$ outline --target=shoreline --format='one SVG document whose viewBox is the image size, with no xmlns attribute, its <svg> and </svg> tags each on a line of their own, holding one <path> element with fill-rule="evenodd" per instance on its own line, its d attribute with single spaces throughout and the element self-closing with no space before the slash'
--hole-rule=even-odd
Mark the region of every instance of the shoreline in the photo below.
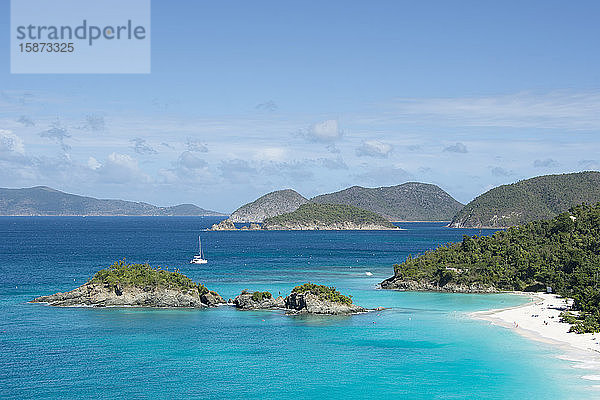
<svg viewBox="0 0 600 400">
<path fill-rule="evenodd" d="M 557 346 L 567 350 L 576 351 L 581 356 L 571 361 L 597 364 L 595 369 L 600 368 L 600 333 L 590 333 L 580 334 L 569 332 L 570 324 L 559 322 L 559 315 L 569 305 L 572 300 L 560 297 L 555 294 L 537 293 L 509 292 L 515 294 L 528 296 L 530 301 L 522 305 L 507 308 L 479 311 L 468 313 L 469 318 L 487 321 L 494 325 L 510 329 L 527 338 Z"/>
</svg>

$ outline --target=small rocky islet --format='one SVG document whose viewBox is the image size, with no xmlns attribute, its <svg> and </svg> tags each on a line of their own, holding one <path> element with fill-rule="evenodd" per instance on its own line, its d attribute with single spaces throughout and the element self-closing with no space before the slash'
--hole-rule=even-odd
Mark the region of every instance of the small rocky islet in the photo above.
<svg viewBox="0 0 600 400">
<path fill-rule="evenodd" d="M 287 314 L 313 314 L 336 315 L 347 315 L 365 312 L 369 310 L 354 304 L 351 297 L 341 294 L 336 288 L 310 283 L 306 283 L 302 285 L 294 287 L 289 295 L 284 298 L 281 296 L 274 298 L 270 292 L 250 292 L 245 290 L 233 300 L 233 304 L 239 309 L 248 310 L 280 309 L 285 310 Z"/>
<path fill-rule="evenodd" d="M 308 283 L 295 287 L 289 296 L 273 298 L 270 292 L 252 292 L 244 291 L 228 303 L 217 293 L 194 281 L 179 272 L 153 267 L 148 264 L 128 264 L 122 260 L 105 269 L 99 271 L 87 282 L 74 290 L 35 298 L 30 303 L 46 303 L 51 306 L 62 307 L 138 307 L 161 308 L 205 308 L 228 304 L 242 310 L 276 309 L 285 310 L 287 314 L 313 314 L 346 315 L 368 311 L 352 303 L 351 296 L 343 295 L 333 287 Z"/>
</svg>

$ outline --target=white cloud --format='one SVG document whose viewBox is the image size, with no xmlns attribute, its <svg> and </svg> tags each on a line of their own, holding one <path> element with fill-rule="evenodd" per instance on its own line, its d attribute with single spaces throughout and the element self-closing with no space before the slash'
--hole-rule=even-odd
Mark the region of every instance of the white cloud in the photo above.
<svg viewBox="0 0 600 400">
<path fill-rule="evenodd" d="M 537 168 L 552 168 L 560 166 L 560 165 L 556 160 L 549 158 L 545 159 L 542 160 L 538 159 L 537 159 L 533 162 L 533 166 Z"/>
<path fill-rule="evenodd" d="M 206 145 L 199 141 L 194 139 L 188 138 L 186 143 L 188 152 L 189 151 L 198 152 L 208 152 L 208 149 Z"/>
<path fill-rule="evenodd" d="M 389 155 L 393 148 L 391 144 L 379 141 L 380 140 L 367 140 L 362 142 L 361 146 L 356 149 L 356 155 L 360 157 L 363 156 L 381 158 L 385 158 Z"/>
<path fill-rule="evenodd" d="M 468 153 L 468 151 L 467 146 L 460 142 L 458 142 L 453 145 L 448 146 L 444 148 L 445 153 L 446 152 L 459 153 L 465 154 L 463 153 Z"/>
<path fill-rule="evenodd" d="M 8 130 L 0 130 L 0 153 L 6 153 L 4 154 L 12 153 L 16 153 L 22 155 L 25 153 L 25 149 L 24 144 L 21 138 L 15 134 Z"/>
<path fill-rule="evenodd" d="M 50 128 L 44 131 L 39 133 L 39 136 L 47 138 L 52 140 L 60 144 L 64 152 L 68 151 L 71 147 L 64 142 L 64 140 L 71 137 L 67 129 L 61 125 L 59 121 L 56 121 L 52 123 Z"/>
<path fill-rule="evenodd" d="M 272 112 L 277 111 L 278 107 L 278 105 L 272 100 L 270 100 L 256 105 L 255 108 L 258 110 L 268 111 Z"/>
<path fill-rule="evenodd" d="M 507 177 L 514 176 L 515 172 L 511 170 L 508 170 L 502 167 L 496 166 L 495 167 L 491 167 L 491 173 L 493 176 L 500 177 Z"/>
<path fill-rule="evenodd" d="M 196 169 L 203 168 L 207 166 L 207 162 L 206 161 L 195 156 L 192 152 L 188 151 L 184 151 L 179 157 L 178 162 L 179 165 L 187 169 Z"/>
<path fill-rule="evenodd" d="M 104 116 L 100 115 L 93 114 L 89 114 L 85 116 L 84 125 L 80 128 L 82 129 L 91 131 L 96 132 L 101 132 L 105 130 L 106 126 Z"/>
<path fill-rule="evenodd" d="M 343 133 L 338 124 L 338 121 L 332 119 L 330 120 L 326 120 L 312 125 L 312 126 L 305 130 L 300 131 L 299 135 L 311 141 L 320 142 L 333 142 L 342 138 Z"/>
<path fill-rule="evenodd" d="M 119 184 L 130 183 L 148 183 L 151 181 L 150 177 L 141 171 L 136 160 L 129 155 L 113 152 L 108 157 L 106 162 L 100 167 L 95 170 L 99 174 L 99 178 L 102 182 L 109 183 L 115 183 Z"/>
<path fill-rule="evenodd" d="M 27 127 L 30 127 L 35 126 L 35 122 L 29 117 L 25 115 L 23 115 L 19 117 L 17 121 L 18 122 L 23 125 Z"/>
<path fill-rule="evenodd" d="M 98 162 L 99 161 L 95 158 L 90 156 L 87 163 L 88 167 L 93 170 L 96 170 L 102 166 L 102 164 Z"/>
<path fill-rule="evenodd" d="M 132 139 L 129 141 L 133 144 L 132 146 L 133 150 L 138 154 L 143 155 L 148 155 L 157 154 L 157 151 L 150 145 L 146 142 L 146 140 L 140 137 L 137 137 Z"/>
<path fill-rule="evenodd" d="M 287 158 L 287 153 L 286 149 L 279 147 L 268 147 L 262 149 L 258 151 L 255 158 L 260 160 L 273 161 L 282 161 Z"/>
</svg>

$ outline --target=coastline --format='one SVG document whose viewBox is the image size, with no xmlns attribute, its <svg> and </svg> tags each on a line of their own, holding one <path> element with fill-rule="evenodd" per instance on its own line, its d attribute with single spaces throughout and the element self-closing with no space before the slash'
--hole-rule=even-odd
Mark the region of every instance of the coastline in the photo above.
<svg viewBox="0 0 600 400">
<path fill-rule="evenodd" d="M 581 356 L 572 361 L 577 361 L 595 364 L 596 368 L 600 368 L 600 333 L 588 333 L 584 334 L 568 333 L 570 325 L 559 321 L 559 315 L 570 303 L 570 299 L 561 298 L 556 294 L 512 292 L 510 293 L 528 296 L 531 300 L 525 304 L 513 307 L 480 311 L 469 313 L 468 316 L 475 319 L 488 321 L 495 325 L 511 329 L 523 336 L 533 340 L 539 341 L 561 347 L 567 350 L 574 350 Z M 594 375 L 587 379 L 600 380 L 600 376 Z"/>
</svg>

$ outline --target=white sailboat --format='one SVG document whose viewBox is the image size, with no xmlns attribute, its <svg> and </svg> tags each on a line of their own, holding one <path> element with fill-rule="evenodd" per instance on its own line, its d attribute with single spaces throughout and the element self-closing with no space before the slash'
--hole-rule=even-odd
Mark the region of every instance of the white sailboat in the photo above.
<svg viewBox="0 0 600 400">
<path fill-rule="evenodd" d="M 208 262 L 204 257 L 202 250 L 201 241 L 200 237 L 198 237 L 199 243 L 199 254 L 194 256 L 190 262 L 192 264 L 205 264 Z"/>
</svg>

